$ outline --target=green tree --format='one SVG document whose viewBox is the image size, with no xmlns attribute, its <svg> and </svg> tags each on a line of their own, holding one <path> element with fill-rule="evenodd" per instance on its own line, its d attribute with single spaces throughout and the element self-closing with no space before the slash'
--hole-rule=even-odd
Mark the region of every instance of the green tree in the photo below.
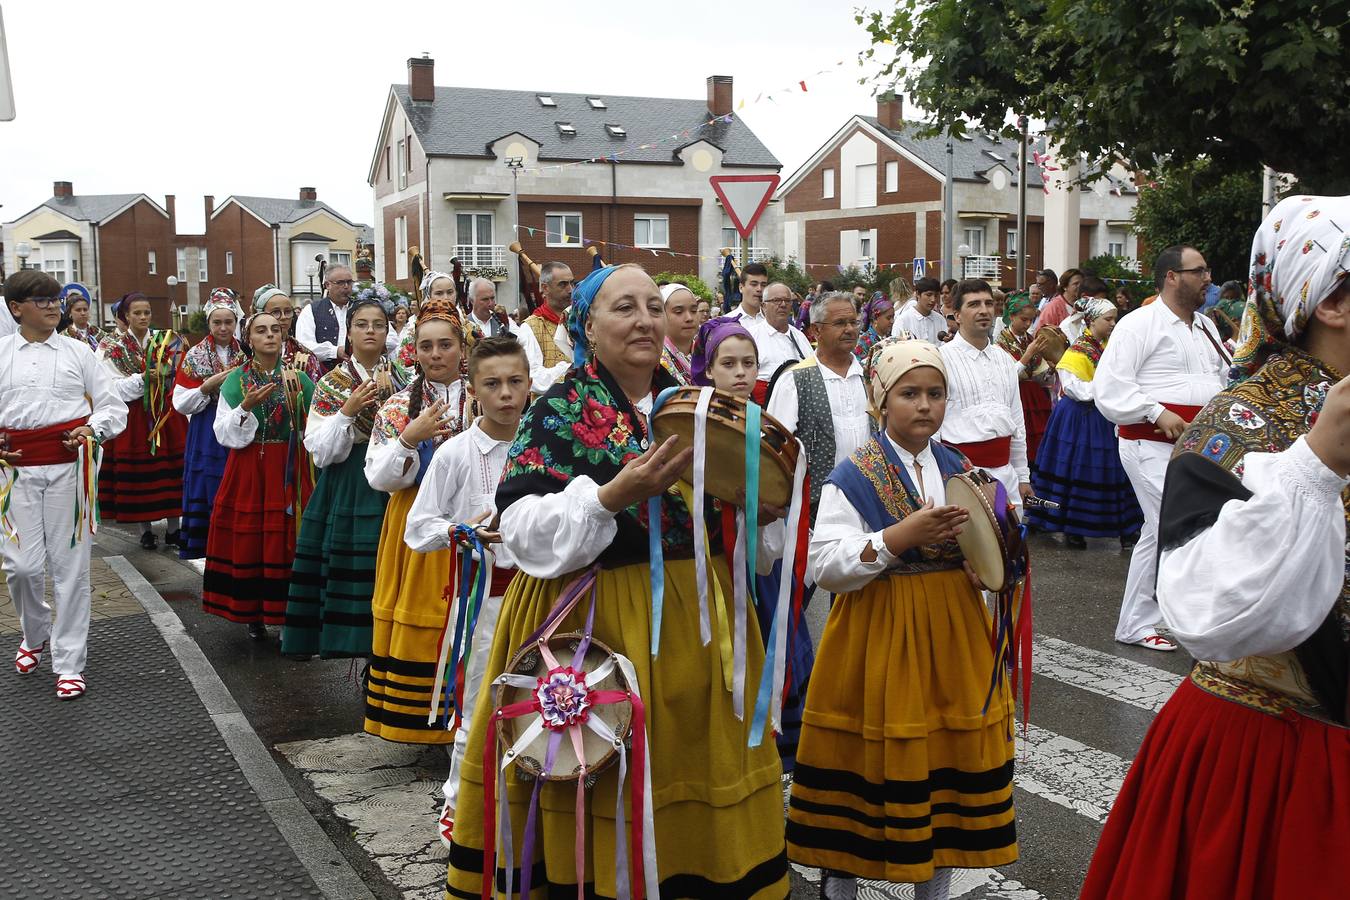
<svg viewBox="0 0 1350 900">
<path fill-rule="evenodd" d="M 812 279 L 795 260 L 790 259 L 785 263 L 776 255 L 764 261 L 770 282 L 782 282 L 803 297 L 809 293 L 813 285 Z"/>
<path fill-rule="evenodd" d="M 1254 170 L 1226 171 L 1214 160 L 1202 159 L 1163 169 L 1141 186 L 1134 218 L 1136 232 L 1143 238 L 1153 257 L 1168 245 L 1190 243 L 1203 253 L 1217 283 L 1232 279 L 1245 282 L 1247 278 L 1252 237 L 1261 221 L 1261 178 Z M 1153 258 L 1140 260 L 1147 278 L 1151 272 Z"/>
<path fill-rule="evenodd" d="M 1344 180 L 1343 137 L 1350 125 L 1350 0 L 1143 0 L 1109 3 L 1098 0 L 901 0 L 893 8 L 860 11 L 857 17 L 876 43 L 870 52 L 887 63 L 880 77 L 886 83 L 900 81 L 936 131 L 960 132 L 964 118 L 990 130 L 1006 130 L 1010 111 L 1051 123 L 1066 155 L 1085 154 L 1092 161 L 1120 159 L 1151 172 L 1172 159 L 1214 158 L 1224 171 L 1257 170 L 1263 162 L 1314 187 Z"/>
<path fill-rule="evenodd" d="M 715 299 L 712 291 L 703 280 L 696 276 L 683 273 L 675 273 L 666 271 L 652 276 L 653 280 L 659 283 L 663 282 L 684 284 L 697 298 L 711 302 Z"/>
</svg>

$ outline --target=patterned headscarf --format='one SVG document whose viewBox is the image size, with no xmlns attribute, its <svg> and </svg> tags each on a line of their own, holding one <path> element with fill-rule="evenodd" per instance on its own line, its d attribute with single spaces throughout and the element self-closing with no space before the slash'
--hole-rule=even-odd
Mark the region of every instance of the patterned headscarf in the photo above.
<svg viewBox="0 0 1350 900">
<path fill-rule="evenodd" d="M 575 285 L 567 321 L 568 331 L 573 341 L 574 367 L 581 368 L 585 366 L 589 352 L 589 347 L 585 334 L 585 323 L 589 315 L 591 307 L 602 285 L 619 267 L 606 266 L 595 270 Z"/>
<path fill-rule="evenodd" d="M 727 316 L 711 319 L 700 327 L 693 346 L 690 367 L 690 373 L 693 384 L 704 386 L 713 384 L 707 373 L 716 357 L 718 347 L 727 339 L 733 337 L 745 337 L 755 346 L 754 338 L 741 322 L 740 318 Z"/>
<path fill-rule="evenodd" d="M 1005 324 L 1010 324 L 1012 317 L 1021 310 L 1031 306 L 1032 302 L 1028 292 L 1019 292 L 1008 295 L 1006 299 L 1002 318 Z"/>
<path fill-rule="evenodd" d="M 450 280 L 453 286 L 455 282 L 453 275 L 443 272 L 433 270 L 429 270 L 425 274 L 419 286 L 420 295 L 424 301 L 429 299 L 434 282 L 442 278 Z M 458 289 L 456 285 L 456 294 L 458 294 Z"/>
<path fill-rule="evenodd" d="M 286 292 L 272 284 L 265 284 L 256 290 L 253 296 L 252 310 L 255 314 L 264 311 L 266 303 L 272 298 L 276 296 L 289 296 Z"/>
<path fill-rule="evenodd" d="M 1075 304 L 1082 316 L 1082 320 L 1085 324 L 1089 324 L 1099 317 L 1109 312 L 1119 312 L 1113 301 L 1106 298 L 1087 297 L 1080 300 Z"/>
<path fill-rule="evenodd" d="M 238 322 L 243 316 L 237 302 L 235 293 L 230 289 L 221 287 L 213 290 L 202 308 L 203 312 L 208 319 L 213 312 L 224 309 L 230 311 Z"/>
<path fill-rule="evenodd" d="M 1350 196 L 1332 197 L 1297 196 L 1284 199 L 1271 210 L 1254 237 L 1251 255 L 1249 292 L 1234 358 L 1234 378 L 1253 374 L 1278 345 L 1292 343 L 1304 330 L 1315 308 L 1337 290 L 1350 268 Z"/>
<path fill-rule="evenodd" d="M 869 400 L 874 418 L 880 419 L 888 392 L 904 374 L 915 368 L 929 366 L 939 370 L 945 383 L 948 377 L 939 349 L 925 340 L 887 339 L 877 344 L 869 357 L 866 374 L 869 391 Z"/>
<path fill-rule="evenodd" d="M 881 291 L 875 291 L 870 300 L 865 303 L 861 312 L 862 316 L 862 330 L 866 332 L 878 316 L 893 308 L 892 302 L 884 297 Z"/>
</svg>

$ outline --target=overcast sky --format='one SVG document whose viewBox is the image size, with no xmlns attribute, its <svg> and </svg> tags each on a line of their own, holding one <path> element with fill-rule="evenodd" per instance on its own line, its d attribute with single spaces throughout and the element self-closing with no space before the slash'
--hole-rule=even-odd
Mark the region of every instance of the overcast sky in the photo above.
<svg viewBox="0 0 1350 900">
<path fill-rule="evenodd" d="M 168 192 L 176 195 L 179 231 L 192 234 L 203 230 L 202 195 L 295 196 L 301 185 L 317 186 L 318 196 L 355 221 L 370 222 L 373 202 L 365 178 L 390 83 L 406 83 L 406 59 L 426 52 L 436 59 L 436 84 L 565 92 L 703 98 L 710 74 L 732 75 L 737 101 L 805 81 L 809 90 L 746 106 L 740 114 L 781 162 L 785 179 L 853 113 L 875 114 L 874 86 L 857 80 L 878 67 L 832 66 L 868 48 L 868 35 L 855 21 L 853 0 L 677 0 L 673 2 L 464 2 L 460 0 L 385 2 L 155 2 L 151 0 L 5 0 L 2 9 L 18 118 L 0 125 L 0 221 L 11 221 L 50 197 L 53 180 L 72 180 L 77 194 L 145 192 L 161 203 Z M 634 123 L 629 130 L 633 144 L 649 138 Z"/>
</svg>

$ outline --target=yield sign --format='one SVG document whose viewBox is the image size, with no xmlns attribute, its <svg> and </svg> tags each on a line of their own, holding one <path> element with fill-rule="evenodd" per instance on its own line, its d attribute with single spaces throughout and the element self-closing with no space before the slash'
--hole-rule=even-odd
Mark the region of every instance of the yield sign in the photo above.
<svg viewBox="0 0 1350 900">
<path fill-rule="evenodd" d="M 711 176 L 709 180 L 713 190 L 721 201 L 730 219 L 743 239 L 749 240 L 755 225 L 780 182 L 780 176 L 775 175 L 725 175 Z"/>
</svg>

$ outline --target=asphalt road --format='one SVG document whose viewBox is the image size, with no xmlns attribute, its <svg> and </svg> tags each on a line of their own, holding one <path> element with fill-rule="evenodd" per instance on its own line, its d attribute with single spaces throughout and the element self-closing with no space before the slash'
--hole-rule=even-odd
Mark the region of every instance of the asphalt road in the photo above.
<svg viewBox="0 0 1350 900">
<path fill-rule="evenodd" d="M 1075 898 L 1116 788 L 1156 711 L 1191 663 L 1183 651 L 1169 654 L 1115 644 L 1112 635 L 1128 559 L 1115 542 L 1090 542 L 1087 551 L 1071 551 L 1046 536 L 1033 537 L 1035 620 L 1038 639 L 1029 737 L 1019 745 L 1016 800 L 1021 860 L 996 872 L 963 873 L 954 886 L 953 896 L 1023 900 Z M 126 556 L 163 595 L 215 667 L 266 746 L 346 735 L 361 731 L 359 671 L 347 661 L 294 662 L 280 657 L 276 639 L 260 644 L 249 640 L 245 628 L 202 613 L 200 605 L 201 578 L 196 568 L 179 561 L 171 550 L 141 551 L 132 530 L 112 524 L 99 532 L 97 554 Z M 403 897 L 352 835 L 353 830 L 275 748 L 272 752 L 299 795 L 379 897 Z M 812 632 L 818 639 L 828 608 L 819 596 L 807 612 Z M 811 873 L 795 872 L 793 897 L 815 897 Z M 435 748 L 426 752 L 425 766 L 444 766 L 444 752 Z M 865 889 L 859 896 L 911 896 L 894 890 Z"/>
</svg>

